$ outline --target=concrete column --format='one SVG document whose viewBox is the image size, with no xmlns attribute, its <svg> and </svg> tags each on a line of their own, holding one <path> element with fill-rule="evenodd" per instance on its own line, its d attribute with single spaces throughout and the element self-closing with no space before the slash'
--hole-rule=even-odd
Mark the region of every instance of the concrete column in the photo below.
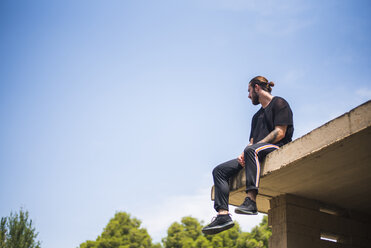
<svg viewBox="0 0 371 248">
<path fill-rule="evenodd" d="M 269 248 L 357 248 L 365 248 L 370 247 L 371 241 L 371 231 L 369 217 L 362 215 L 350 214 L 350 211 L 339 210 L 325 206 L 319 202 L 291 195 L 281 195 L 270 200 L 270 209 L 268 213 L 269 224 L 272 228 L 272 235 L 269 241 Z"/>
</svg>

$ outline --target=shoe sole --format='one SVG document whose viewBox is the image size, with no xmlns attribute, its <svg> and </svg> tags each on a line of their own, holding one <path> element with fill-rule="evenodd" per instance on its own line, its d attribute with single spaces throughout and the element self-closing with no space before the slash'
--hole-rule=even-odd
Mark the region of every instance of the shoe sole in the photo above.
<svg viewBox="0 0 371 248">
<path fill-rule="evenodd" d="M 236 214 L 240 214 L 251 215 L 257 215 L 258 213 L 257 211 L 253 212 L 253 211 L 246 210 L 238 208 L 236 208 L 235 211 Z"/>
<path fill-rule="evenodd" d="M 210 228 L 206 229 L 202 229 L 202 232 L 205 234 L 211 235 L 216 234 L 231 228 L 234 226 L 234 222 L 232 221 L 229 222 L 222 226 L 217 226 Z"/>
</svg>

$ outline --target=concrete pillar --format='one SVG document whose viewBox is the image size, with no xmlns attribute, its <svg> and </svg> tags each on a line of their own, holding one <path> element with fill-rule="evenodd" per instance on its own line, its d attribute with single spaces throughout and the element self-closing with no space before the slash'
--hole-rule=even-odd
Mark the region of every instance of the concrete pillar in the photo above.
<svg viewBox="0 0 371 248">
<path fill-rule="evenodd" d="M 348 211 L 340 210 L 323 205 L 319 202 L 291 195 L 281 195 L 270 200 L 270 209 L 268 212 L 268 222 L 272 229 L 272 235 L 269 241 L 269 248 L 349 248 L 363 248 L 370 247 L 371 241 L 371 231 L 369 217 L 362 215 L 352 214 Z M 326 238 L 333 241 L 326 240 Z"/>
</svg>

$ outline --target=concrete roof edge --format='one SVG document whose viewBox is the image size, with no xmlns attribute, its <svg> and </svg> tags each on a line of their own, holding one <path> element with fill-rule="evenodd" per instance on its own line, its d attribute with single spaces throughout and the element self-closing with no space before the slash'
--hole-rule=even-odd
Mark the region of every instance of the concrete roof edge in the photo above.
<svg viewBox="0 0 371 248">
<path fill-rule="evenodd" d="M 371 126 L 371 100 L 366 102 L 347 112 L 336 118 L 329 121 L 317 128 L 299 138 L 284 146 L 280 149 L 268 155 L 262 167 L 262 171 L 261 175 L 263 176 L 267 175 L 276 170 L 286 166 L 302 159 L 337 142 L 338 142 L 353 134 Z"/>
<path fill-rule="evenodd" d="M 365 107 L 369 107 L 371 110 L 371 104 L 371 100 L 369 100 L 361 104 L 347 112 L 333 119 L 328 121 L 320 126 L 312 130 L 298 138 L 291 142 L 291 143 L 308 135 L 309 135 L 317 130 L 322 128 L 324 126 L 328 125 L 328 124 L 333 122 L 345 116 L 347 116 L 361 108 Z M 371 125 L 371 119 L 367 119 L 369 120 L 369 125 Z M 369 105 L 370 105 L 370 106 L 366 106 Z"/>
</svg>

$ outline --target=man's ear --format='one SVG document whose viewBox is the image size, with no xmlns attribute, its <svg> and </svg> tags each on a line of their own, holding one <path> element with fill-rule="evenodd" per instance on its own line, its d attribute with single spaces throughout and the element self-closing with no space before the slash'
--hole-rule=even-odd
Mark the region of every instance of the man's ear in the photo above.
<svg viewBox="0 0 371 248">
<path fill-rule="evenodd" d="M 256 92 L 260 91 L 261 87 L 257 84 L 255 84 L 255 90 L 254 88 L 255 92 Z"/>
</svg>

